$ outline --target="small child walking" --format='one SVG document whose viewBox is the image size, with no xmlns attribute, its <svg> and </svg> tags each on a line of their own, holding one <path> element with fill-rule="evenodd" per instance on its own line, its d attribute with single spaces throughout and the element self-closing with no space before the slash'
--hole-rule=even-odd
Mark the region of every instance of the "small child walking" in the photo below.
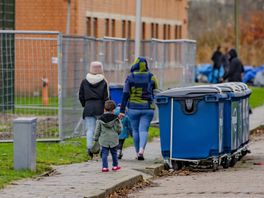
<svg viewBox="0 0 264 198">
<path fill-rule="evenodd" d="M 112 170 L 115 171 L 119 170 L 121 168 L 118 164 L 117 147 L 119 143 L 119 139 L 118 135 L 120 134 L 121 130 L 121 124 L 119 120 L 117 115 L 113 114 L 116 107 L 115 102 L 111 100 L 107 100 L 105 103 L 104 110 L 104 115 L 100 116 L 96 123 L 96 126 L 94 138 L 95 141 L 99 141 L 100 147 L 101 145 L 102 163 L 102 172 L 107 172 L 109 171 L 108 164 L 108 159 L 109 151 L 111 152 L 113 164 L 112 165 Z"/>
<path fill-rule="evenodd" d="M 132 137 L 132 130 L 131 126 L 130 121 L 127 115 L 125 115 L 122 119 L 121 121 L 122 125 L 122 129 L 120 134 L 119 135 L 119 144 L 117 150 L 118 148 L 118 159 L 122 159 L 123 155 L 122 151 L 125 140 L 129 137 L 130 134 Z M 114 110 L 115 115 L 119 115 L 120 111 L 120 105 L 117 106 L 119 107 L 116 107 L 115 112 Z"/>
</svg>

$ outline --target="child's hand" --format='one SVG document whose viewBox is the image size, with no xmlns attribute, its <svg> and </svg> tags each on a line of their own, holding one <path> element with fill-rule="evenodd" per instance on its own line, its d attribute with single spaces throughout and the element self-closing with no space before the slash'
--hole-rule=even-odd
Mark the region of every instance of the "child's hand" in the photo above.
<svg viewBox="0 0 264 198">
<path fill-rule="evenodd" d="M 125 114 L 123 113 L 119 113 L 118 117 L 119 119 L 123 119 L 125 116 Z"/>
</svg>

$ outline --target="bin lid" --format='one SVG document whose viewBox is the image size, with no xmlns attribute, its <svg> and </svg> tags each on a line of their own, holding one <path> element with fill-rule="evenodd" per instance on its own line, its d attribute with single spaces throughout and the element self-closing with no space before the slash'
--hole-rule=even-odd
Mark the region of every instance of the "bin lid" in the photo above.
<svg viewBox="0 0 264 198">
<path fill-rule="evenodd" d="M 218 87 L 224 92 L 227 92 L 233 94 L 230 96 L 240 97 L 245 95 L 245 94 L 241 89 L 241 88 L 234 84 L 226 83 L 220 83 L 222 84 L 218 84 L 214 85 Z"/>
<path fill-rule="evenodd" d="M 221 88 L 217 86 L 214 85 L 216 84 L 210 84 L 208 85 L 202 85 L 192 86 L 195 88 L 199 88 L 197 89 L 204 88 L 212 89 L 216 89 L 220 92 L 218 93 L 225 92 L 229 91 L 229 88 Z"/>
<path fill-rule="evenodd" d="M 219 84 L 222 86 L 227 86 L 232 88 L 234 93 L 235 93 L 236 96 L 243 96 L 251 94 L 251 91 L 245 83 L 239 82 L 230 82 L 226 83 Z"/>
<path fill-rule="evenodd" d="M 223 91 L 227 92 L 231 91 L 229 92 L 241 92 L 241 88 L 234 84 L 226 83 L 218 83 L 220 84 L 216 84 L 214 85 L 222 89 Z"/>
<path fill-rule="evenodd" d="M 220 92 L 218 93 L 224 92 L 224 93 L 228 92 L 232 92 L 233 91 L 232 87 L 228 86 L 218 86 L 223 84 L 212 84 L 208 85 L 201 85 L 190 87 L 193 88 L 200 88 L 198 89 L 203 88 L 214 89 L 212 90 L 216 89 Z"/>
<path fill-rule="evenodd" d="M 251 94 L 251 90 L 248 88 L 247 84 L 240 82 L 236 82 L 237 85 L 242 88 L 246 95 L 250 95 Z"/>
<path fill-rule="evenodd" d="M 190 86 L 192 87 L 175 88 L 161 92 L 162 93 L 157 94 L 157 96 L 164 96 L 173 97 L 184 98 L 195 97 L 199 97 L 208 95 L 221 93 L 221 91 L 219 88 L 211 86 L 212 87 L 200 86 Z"/>
<path fill-rule="evenodd" d="M 229 96 L 234 97 L 240 97 L 245 96 L 245 93 L 242 91 L 238 89 L 238 90 L 231 87 L 230 88 L 231 91 L 227 91 L 227 94 L 228 92 Z M 223 85 L 218 86 L 221 88 L 227 87 L 229 86 Z"/>
<path fill-rule="evenodd" d="M 246 88 L 244 85 L 237 82 L 233 82 L 232 84 L 233 84 L 241 89 L 241 91 L 244 91 Z"/>
<path fill-rule="evenodd" d="M 122 84 L 114 83 L 110 83 L 109 87 L 112 88 L 123 88 L 124 85 Z"/>
<path fill-rule="evenodd" d="M 198 89 L 202 88 L 217 89 L 221 95 L 222 94 L 224 93 L 225 94 L 229 92 L 232 92 L 233 90 L 231 87 L 227 86 L 217 86 L 222 84 L 210 84 L 208 85 L 202 85 L 194 86 L 194 88 L 200 88 Z"/>
</svg>

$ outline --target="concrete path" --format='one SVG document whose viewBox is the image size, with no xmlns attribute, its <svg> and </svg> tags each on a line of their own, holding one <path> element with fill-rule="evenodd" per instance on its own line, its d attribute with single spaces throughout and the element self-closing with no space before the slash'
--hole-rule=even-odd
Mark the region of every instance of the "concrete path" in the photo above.
<svg viewBox="0 0 264 198">
<path fill-rule="evenodd" d="M 104 197 L 119 187 L 124 186 L 132 185 L 143 178 L 151 178 L 154 171 L 161 167 L 162 163 L 162 158 L 160 152 L 160 144 L 158 139 L 156 139 L 147 145 L 145 156 L 147 160 L 143 161 L 139 161 L 135 160 L 135 153 L 133 148 L 129 148 L 124 151 L 124 159 L 119 162 L 122 167 L 121 171 L 115 172 L 111 171 L 107 173 L 101 173 L 101 160 L 94 160 L 83 163 L 69 165 L 56 167 L 56 174 L 52 176 L 18 181 L 8 186 L 4 189 L 0 191 L 0 197 L 3 198 L 41 198 L 46 197 L 53 198 L 60 198 L 91 197 Z M 250 116 L 250 129 L 253 129 L 262 124 L 264 124 L 264 106 L 252 110 L 254 111 Z"/>
<path fill-rule="evenodd" d="M 104 197 L 115 190 L 119 186 L 124 186 L 133 185 L 144 178 L 148 179 L 152 177 L 157 167 L 160 167 L 162 161 L 161 157 L 159 140 L 157 139 L 147 145 L 145 156 L 146 160 L 144 161 L 139 161 L 135 159 L 135 153 L 133 148 L 131 147 L 125 150 L 123 159 L 118 162 L 122 168 L 121 170 L 117 172 L 111 171 L 107 173 L 101 173 L 101 160 L 93 160 L 83 163 L 61 166 L 56 167 L 56 174 L 49 177 L 43 177 L 32 180 L 32 179 L 18 181 L 8 186 L 0 192 L 0 198 L 41 198 L 45 197 L 54 198 L 100 197 Z"/>
<path fill-rule="evenodd" d="M 179 174 L 176 176 L 158 178 L 154 181 L 156 185 L 153 185 L 130 195 L 127 197 L 134 198 L 147 198 L 145 197 L 154 198 L 204 198 L 264 198 L 264 179 L 263 175 L 264 169 L 264 134 L 253 139 L 252 138 L 251 143 L 249 146 L 251 153 L 247 155 L 232 168 L 224 169 L 220 167 L 218 171 L 214 172 L 210 171 L 202 172 L 189 172 L 189 174 Z"/>
<path fill-rule="evenodd" d="M 252 110 L 253 112 L 254 113 L 250 114 L 250 130 L 254 129 L 261 125 L 264 125 L 264 105 L 260 107 L 258 107 Z"/>
</svg>

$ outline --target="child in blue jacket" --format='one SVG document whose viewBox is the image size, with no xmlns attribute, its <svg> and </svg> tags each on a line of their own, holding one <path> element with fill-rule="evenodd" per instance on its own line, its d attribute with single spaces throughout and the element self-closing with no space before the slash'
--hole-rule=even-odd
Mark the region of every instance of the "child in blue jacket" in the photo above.
<svg viewBox="0 0 264 198">
<path fill-rule="evenodd" d="M 130 121 L 127 115 L 124 116 L 126 117 L 123 117 L 121 121 L 122 125 L 122 129 L 120 134 L 119 135 L 119 144 L 117 148 L 118 150 L 118 159 L 122 159 L 123 154 L 122 151 L 125 140 L 125 139 L 129 137 L 129 135 L 132 135 L 132 130 L 131 126 Z M 119 107 L 116 107 L 115 112 L 114 110 L 115 115 L 119 115 L 120 111 L 120 105 L 117 106 Z"/>
</svg>

